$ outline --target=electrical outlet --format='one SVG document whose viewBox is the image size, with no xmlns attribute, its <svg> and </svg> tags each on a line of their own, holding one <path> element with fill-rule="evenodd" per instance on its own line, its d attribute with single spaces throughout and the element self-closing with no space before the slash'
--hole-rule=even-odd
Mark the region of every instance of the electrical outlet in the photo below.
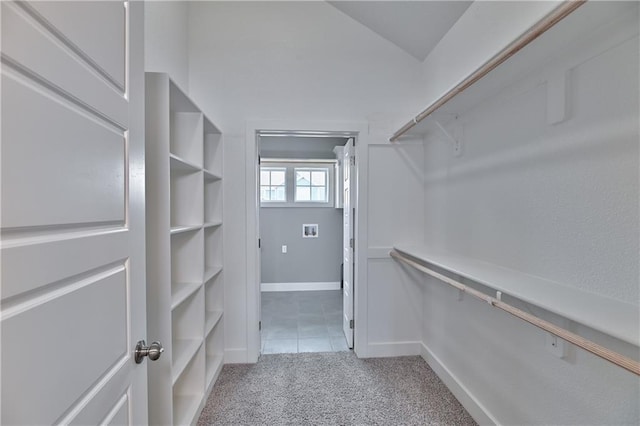
<svg viewBox="0 0 640 426">
<path fill-rule="evenodd" d="M 565 341 L 559 337 L 556 336 L 550 333 L 546 334 L 545 346 L 548 352 L 559 358 L 565 358 Z"/>
<path fill-rule="evenodd" d="M 282 253 L 285 254 L 287 253 L 287 245 L 282 245 Z"/>
</svg>

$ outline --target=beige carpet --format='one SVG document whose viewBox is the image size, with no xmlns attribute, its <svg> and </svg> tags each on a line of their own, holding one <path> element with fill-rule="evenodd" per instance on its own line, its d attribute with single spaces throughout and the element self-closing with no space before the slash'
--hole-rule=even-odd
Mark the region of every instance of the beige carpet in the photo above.
<svg viewBox="0 0 640 426">
<path fill-rule="evenodd" d="M 326 353 L 262 355 L 257 364 L 225 365 L 199 420 L 198 425 L 475 425 L 474 421 L 421 357 L 410 357 L 359 359 L 351 352 Z"/>
</svg>

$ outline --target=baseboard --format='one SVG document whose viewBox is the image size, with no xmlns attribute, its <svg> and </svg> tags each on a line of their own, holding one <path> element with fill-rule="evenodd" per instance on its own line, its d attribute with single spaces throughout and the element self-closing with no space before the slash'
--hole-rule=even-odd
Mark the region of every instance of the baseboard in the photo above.
<svg viewBox="0 0 640 426">
<path fill-rule="evenodd" d="M 421 343 L 421 356 L 468 412 L 479 425 L 497 425 L 498 423 L 495 419 L 489 412 L 469 391 L 447 367 L 424 343 Z"/>
<path fill-rule="evenodd" d="M 331 290 L 340 290 L 340 282 L 292 282 L 290 283 L 261 283 L 261 292 L 297 291 L 308 291 Z"/>
<path fill-rule="evenodd" d="M 248 352 L 246 348 L 242 348 L 238 349 L 226 349 L 224 355 L 224 364 L 245 364 L 249 363 L 248 360 Z"/>
<path fill-rule="evenodd" d="M 360 353 L 364 352 L 366 358 L 392 357 L 399 356 L 412 356 L 421 355 L 421 342 L 417 341 L 417 342 L 410 341 L 408 342 L 373 343 L 368 344 L 365 351 L 359 351 Z"/>
</svg>

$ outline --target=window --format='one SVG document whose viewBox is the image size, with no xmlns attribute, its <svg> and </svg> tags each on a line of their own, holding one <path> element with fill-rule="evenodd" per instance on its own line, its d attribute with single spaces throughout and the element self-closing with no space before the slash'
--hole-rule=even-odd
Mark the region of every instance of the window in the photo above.
<svg viewBox="0 0 640 426">
<path fill-rule="evenodd" d="M 333 160 L 280 160 L 262 159 L 260 169 L 260 199 L 262 207 L 333 207 L 334 193 L 335 169 Z"/>
<path fill-rule="evenodd" d="M 315 202 L 328 203 L 328 168 L 318 169 L 310 169 L 296 168 L 295 171 L 296 180 L 295 187 L 295 202 Z"/>
<path fill-rule="evenodd" d="M 286 202 L 286 168 L 261 168 L 260 179 L 260 196 L 261 202 Z"/>
</svg>

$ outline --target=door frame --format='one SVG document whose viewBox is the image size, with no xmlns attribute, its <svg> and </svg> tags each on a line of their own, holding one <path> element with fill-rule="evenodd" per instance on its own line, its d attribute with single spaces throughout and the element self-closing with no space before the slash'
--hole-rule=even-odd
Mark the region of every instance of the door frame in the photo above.
<svg viewBox="0 0 640 426">
<path fill-rule="evenodd" d="M 258 170 L 259 136 L 261 132 L 281 132 L 287 135 L 353 137 L 356 145 L 356 163 L 355 170 L 356 182 L 354 207 L 356 211 L 354 235 L 356 243 L 356 254 L 360 252 L 359 237 L 360 232 L 359 227 L 364 210 L 360 204 L 360 183 L 362 179 L 359 172 L 359 153 L 362 147 L 368 145 L 364 141 L 368 136 L 368 124 L 364 122 L 342 122 L 283 120 L 268 120 L 266 121 L 251 121 L 247 123 L 245 135 L 246 159 L 245 171 L 246 175 L 246 267 L 247 357 L 246 362 L 255 363 L 259 358 L 261 341 L 259 328 L 260 314 L 260 253 L 258 245 L 259 231 Z M 366 305 L 366 300 L 360 299 L 367 294 L 359 290 L 359 278 L 354 278 L 354 287 L 354 352 L 358 355 L 360 336 L 366 336 L 366 309 L 359 309 Z M 355 276 L 360 278 L 360 263 L 355 255 Z"/>
</svg>

